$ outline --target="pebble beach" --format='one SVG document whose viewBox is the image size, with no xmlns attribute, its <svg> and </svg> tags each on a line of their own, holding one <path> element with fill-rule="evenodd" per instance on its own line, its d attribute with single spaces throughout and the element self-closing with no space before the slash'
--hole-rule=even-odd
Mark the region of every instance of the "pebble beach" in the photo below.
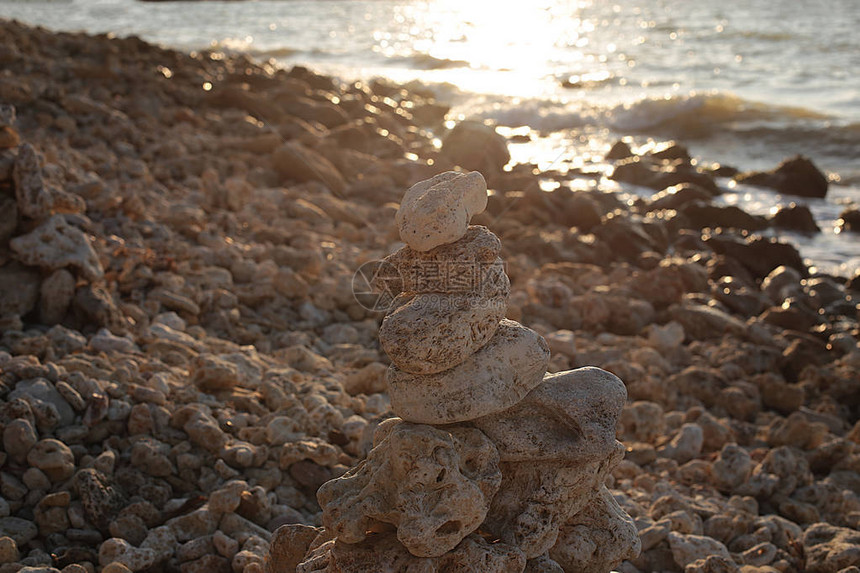
<svg viewBox="0 0 860 573">
<path fill-rule="evenodd" d="M 618 503 L 633 518 L 642 543 L 641 555 L 620 565 L 619 572 L 859 572 L 860 557 L 860 272 L 818 272 L 777 229 L 808 236 L 821 230 L 804 201 L 832 194 L 834 179 L 807 157 L 793 156 L 754 172 L 693 158 L 684 141 L 656 141 L 625 133 L 608 151 L 560 168 L 510 158 L 529 136 L 449 117 L 450 105 L 426 87 L 383 80 L 346 81 L 300 66 L 284 68 L 215 49 L 185 53 L 130 38 L 57 32 L 0 19 L 0 542 L 0 573 L 276 572 L 267 561 L 272 533 L 283 524 L 321 525 L 317 489 L 366 457 L 377 424 L 392 416 L 385 375 L 390 363 L 376 338 L 386 307 L 368 303 L 358 271 L 402 246 L 394 220 L 403 192 L 415 183 L 448 170 L 480 170 L 490 190 L 487 210 L 471 220 L 498 235 L 511 288 L 506 315 L 543 335 L 551 349 L 550 372 L 597 365 L 623 379 L 629 396 L 616 433 L 627 453 L 606 483 Z M 737 185 L 770 190 L 799 201 L 768 213 L 751 213 L 726 198 Z M 834 223 L 846 243 L 860 238 L 860 210 L 845 200 Z"/>
</svg>

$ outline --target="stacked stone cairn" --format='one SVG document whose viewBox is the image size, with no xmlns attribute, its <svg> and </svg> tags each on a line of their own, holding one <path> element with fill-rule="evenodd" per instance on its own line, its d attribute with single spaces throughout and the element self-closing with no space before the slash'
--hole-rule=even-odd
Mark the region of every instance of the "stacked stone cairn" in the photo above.
<svg viewBox="0 0 860 573">
<path fill-rule="evenodd" d="M 470 218 L 487 208 L 487 187 L 481 173 L 446 172 L 412 186 L 403 198 L 396 220 L 405 246 L 382 262 L 392 272 L 380 273 L 378 282 L 399 292 L 380 328 L 380 343 L 393 362 L 387 375 L 391 405 L 396 416 L 377 425 L 371 452 L 361 464 L 319 488 L 318 499 L 323 510 L 323 529 L 294 524 L 281 527 L 274 536 L 267 565 L 270 572 L 329 573 L 354 572 L 604 572 L 639 553 L 640 542 L 634 525 L 604 484 L 607 477 L 623 456 L 624 448 L 615 438 L 616 422 L 627 397 L 624 383 L 611 373 L 592 367 L 547 375 L 550 352 L 542 336 L 505 316 L 510 283 L 500 257 L 501 241 L 484 226 L 469 226 Z"/>
</svg>

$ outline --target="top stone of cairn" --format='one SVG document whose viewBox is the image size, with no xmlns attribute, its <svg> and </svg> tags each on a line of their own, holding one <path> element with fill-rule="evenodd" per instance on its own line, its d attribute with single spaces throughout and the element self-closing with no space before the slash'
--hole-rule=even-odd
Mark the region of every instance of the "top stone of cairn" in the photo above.
<svg viewBox="0 0 860 573">
<path fill-rule="evenodd" d="M 462 173 L 448 171 L 413 185 L 405 194 L 395 219 L 399 229 L 401 239 L 414 250 L 425 252 L 442 245 L 454 242 L 464 236 L 472 216 L 483 212 L 487 205 L 487 186 L 483 176 L 478 172 Z"/>
</svg>

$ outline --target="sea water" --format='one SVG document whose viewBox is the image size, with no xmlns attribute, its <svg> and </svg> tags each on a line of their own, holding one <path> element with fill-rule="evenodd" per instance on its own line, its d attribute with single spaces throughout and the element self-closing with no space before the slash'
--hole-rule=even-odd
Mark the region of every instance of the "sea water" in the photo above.
<svg viewBox="0 0 860 573">
<path fill-rule="evenodd" d="M 452 118 L 489 119 L 513 133 L 530 133 L 531 142 L 511 145 L 515 161 L 532 161 L 542 168 L 569 169 L 602 157 L 616 138 L 631 134 L 635 145 L 647 146 L 649 141 L 673 138 L 687 145 L 700 162 L 729 164 L 743 170 L 772 168 L 782 159 L 799 153 L 809 157 L 830 176 L 831 186 L 826 200 L 813 200 L 786 196 L 749 186 L 728 186 L 719 201 L 738 205 L 754 214 L 769 214 L 791 201 L 808 205 L 824 231 L 817 235 L 785 234 L 819 270 L 851 277 L 860 267 L 860 236 L 835 232 L 835 221 L 844 206 L 860 202 L 860 68 L 860 3 L 855 0 L 724 0 L 716 3 L 685 0 L 276 0 L 237 2 L 141 2 L 134 0 L 0 0 L 0 16 L 55 29 L 133 35 L 167 46 L 187 50 L 240 51 L 287 66 L 300 64 L 350 80 L 381 76 L 404 84 L 415 80 L 432 87 L 439 98 L 453 105 Z M 586 187 L 595 183 L 587 178 L 570 185 Z"/>
</svg>

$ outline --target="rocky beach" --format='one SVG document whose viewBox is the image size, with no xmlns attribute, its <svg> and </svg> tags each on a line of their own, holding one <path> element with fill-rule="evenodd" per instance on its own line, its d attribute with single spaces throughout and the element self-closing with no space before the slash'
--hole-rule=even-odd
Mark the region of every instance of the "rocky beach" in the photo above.
<svg viewBox="0 0 860 573">
<path fill-rule="evenodd" d="M 511 161 L 510 147 L 529 135 L 508 139 L 484 123 L 452 120 L 430 90 L 378 80 L 347 83 L 300 66 L 285 69 L 219 51 L 177 52 L 131 38 L 59 33 L 0 19 L 0 536 L 0 573 L 150 571 L 280 573 L 289 558 L 268 559 L 275 530 L 284 525 L 323 526 L 318 488 L 366 459 L 379 424 L 394 416 L 385 376 L 391 363 L 377 336 L 391 302 L 372 293 L 359 272 L 402 247 L 394 217 L 405 191 L 418 182 L 450 170 L 482 172 L 490 192 L 485 211 L 471 218 L 501 238 L 500 257 L 510 284 L 504 316 L 540 334 L 549 346 L 549 373 L 593 365 L 615 374 L 628 388 L 615 437 L 625 445 L 624 457 L 605 479 L 607 489 L 638 530 L 642 554 L 618 565 L 618 572 L 860 572 L 860 274 L 837 276 L 812 271 L 794 245 L 770 237 L 773 228 L 815 234 L 818 224 L 801 203 L 762 217 L 718 201 L 731 185 L 755 185 L 799 197 L 824 197 L 833 182 L 806 157 L 791 157 L 767 171 L 749 172 L 693 160 L 683 142 L 626 139 L 564 171 Z M 857 204 L 845 204 L 839 221 L 840 239 L 858 241 L 860 220 Z"/>
</svg>

